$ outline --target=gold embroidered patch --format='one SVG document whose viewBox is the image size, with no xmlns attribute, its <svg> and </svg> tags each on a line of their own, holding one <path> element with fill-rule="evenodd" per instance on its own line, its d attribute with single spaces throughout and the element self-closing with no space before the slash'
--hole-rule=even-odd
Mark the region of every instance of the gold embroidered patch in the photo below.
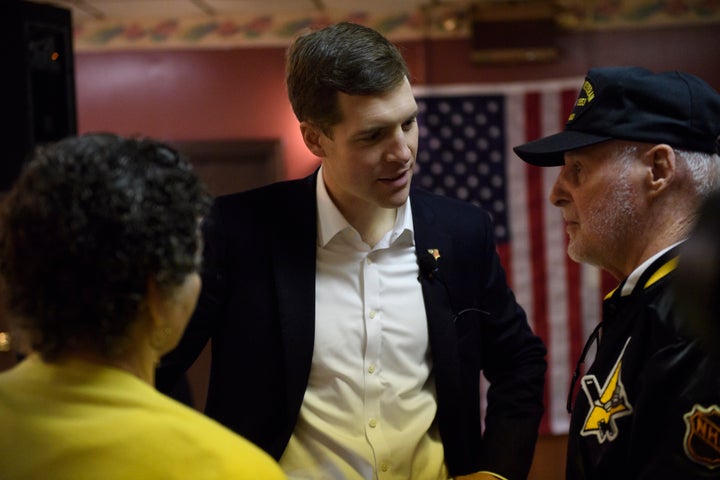
<svg viewBox="0 0 720 480">
<path fill-rule="evenodd" d="M 701 405 L 695 404 L 690 412 L 686 413 L 683 417 L 686 425 L 686 429 L 684 443 L 684 448 L 687 456 L 692 460 L 711 469 L 720 468 L 720 407 L 713 405 L 707 408 L 702 407 Z"/>
<path fill-rule="evenodd" d="M 633 408 L 629 401 L 621 379 L 622 359 L 626 348 L 631 339 L 628 338 L 610 374 L 601 388 L 595 375 L 585 375 L 582 380 L 582 388 L 587 397 L 590 408 L 580 433 L 583 436 L 595 435 L 599 443 L 615 440 L 620 432 L 616 420 L 632 414 Z"/>
</svg>

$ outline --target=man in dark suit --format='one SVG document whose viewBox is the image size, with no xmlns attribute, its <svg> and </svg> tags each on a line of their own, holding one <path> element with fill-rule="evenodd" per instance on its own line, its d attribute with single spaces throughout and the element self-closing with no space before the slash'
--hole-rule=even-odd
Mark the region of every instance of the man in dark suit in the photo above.
<svg viewBox="0 0 720 480">
<path fill-rule="evenodd" d="M 158 377 L 161 389 L 188 366 L 212 337 L 212 365 L 206 413 L 258 444 L 278 459 L 290 478 L 332 479 L 397 478 L 428 479 L 465 478 L 525 478 L 529 470 L 541 415 L 546 349 L 529 327 L 524 313 L 511 293 L 497 255 L 489 215 L 474 206 L 410 188 L 418 141 L 417 108 L 410 85 L 408 69 L 399 51 L 377 31 L 345 22 L 299 37 L 288 51 L 287 78 L 289 96 L 308 149 L 322 160 L 321 168 L 308 178 L 279 183 L 247 192 L 218 198 L 204 225 L 206 244 L 204 286 L 199 305 L 180 347 L 163 361 Z M 482 432 L 479 383 L 481 369 L 491 382 Z"/>
</svg>

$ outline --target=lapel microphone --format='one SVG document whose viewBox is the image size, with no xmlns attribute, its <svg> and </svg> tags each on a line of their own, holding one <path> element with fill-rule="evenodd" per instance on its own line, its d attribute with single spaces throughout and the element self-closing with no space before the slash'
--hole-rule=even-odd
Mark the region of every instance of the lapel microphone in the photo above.
<svg viewBox="0 0 720 480">
<path fill-rule="evenodd" d="M 437 260 L 431 253 L 427 251 L 422 251 L 418 256 L 418 263 L 420 274 L 420 276 L 429 279 L 433 279 L 439 268 Z M 438 278 L 439 281 L 444 284 L 441 279 Z"/>
<path fill-rule="evenodd" d="M 451 293 L 448 286 L 439 273 L 439 265 L 438 261 L 433 254 L 425 249 L 417 254 L 418 259 L 419 273 L 418 281 L 424 278 L 429 281 L 436 280 L 442 285 L 446 293 L 451 309 L 453 317 L 453 322 L 456 322 L 460 316 L 468 312 L 475 312 L 490 316 L 489 312 L 476 308 L 468 308 L 458 311 L 455 307 Z"/>
</svg>

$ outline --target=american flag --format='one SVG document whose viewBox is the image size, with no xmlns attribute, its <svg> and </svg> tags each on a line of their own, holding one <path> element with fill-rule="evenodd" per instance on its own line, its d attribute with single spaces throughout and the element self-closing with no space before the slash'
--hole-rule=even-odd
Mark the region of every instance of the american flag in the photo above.
<svg viewBox="0 0 720 480">
<path fill-rule="evenodd" d="M 498 252 L 518 301 L 525 310 L 532 328 L 544 340 L 548 350 L 548 368 L 545 397 L 546 413 L 541 426 L 541 433 L 566 434 L 570 420 L 565 406 L 570 379 L 586 339 L 599 321 L 603 287 L 599 270 L 593 267 L 576 264 L 566 256 L 566 237 L 560 211 L 549 203 L 548 197 L 559 167 L 540 168 L 527 165 L 511 151 L 514 146 L 561 130 L 577 96 L 583 78 L 500 85 L 467 85 L 415 87 L 420 114 L 418 118 L 420 141 L 414 182 L 425 189 L 471 202 L 484 208 L 493 215 Z M 592 352 L 585 364 L 592 362 Z"/>
</svg>

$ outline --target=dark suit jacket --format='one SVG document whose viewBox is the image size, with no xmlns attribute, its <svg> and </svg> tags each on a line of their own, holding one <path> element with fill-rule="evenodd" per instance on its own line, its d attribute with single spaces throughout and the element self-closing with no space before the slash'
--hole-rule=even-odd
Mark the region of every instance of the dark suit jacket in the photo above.
<svg viewBox="0 0 720 480">
<path fill-rule="evenodd" d="M 189 367 L 207 342 L 212 337 L 212 363 L 206 413 L 260 446 L 279 460 L 295 426 L 306 388 L 313 353 L 317 216 L 315 188 L 316 174 L 304 179 L 278 183 L 250 191 L 218 198 L 204 226 L 205 252 L 202 296 L 180 346 L 163 360 L 157 380 L 159 390 L 169 391 L 174 381 Z M 452 476 L 487 469 L 513 479 L 525 477 L 529 469 L 543 409 L 542 400 L 545 367 L 545 347 L 529 328 L 524 313 L 509 288 L 497 255 L 489 215 L 471 204 L 413 189 L 410 194 L 417 252 L 433 248 L 440 250 L 439 269 L 434 276 L 421 275 L 437 392 L 439 426 L 448 468 Z M 482 436 L 479 390 L 480 368 L 491 382 L 486 417 L 486 433 Z M 454 312 L 475 308 L 455 319 Z"/>
</svg>

